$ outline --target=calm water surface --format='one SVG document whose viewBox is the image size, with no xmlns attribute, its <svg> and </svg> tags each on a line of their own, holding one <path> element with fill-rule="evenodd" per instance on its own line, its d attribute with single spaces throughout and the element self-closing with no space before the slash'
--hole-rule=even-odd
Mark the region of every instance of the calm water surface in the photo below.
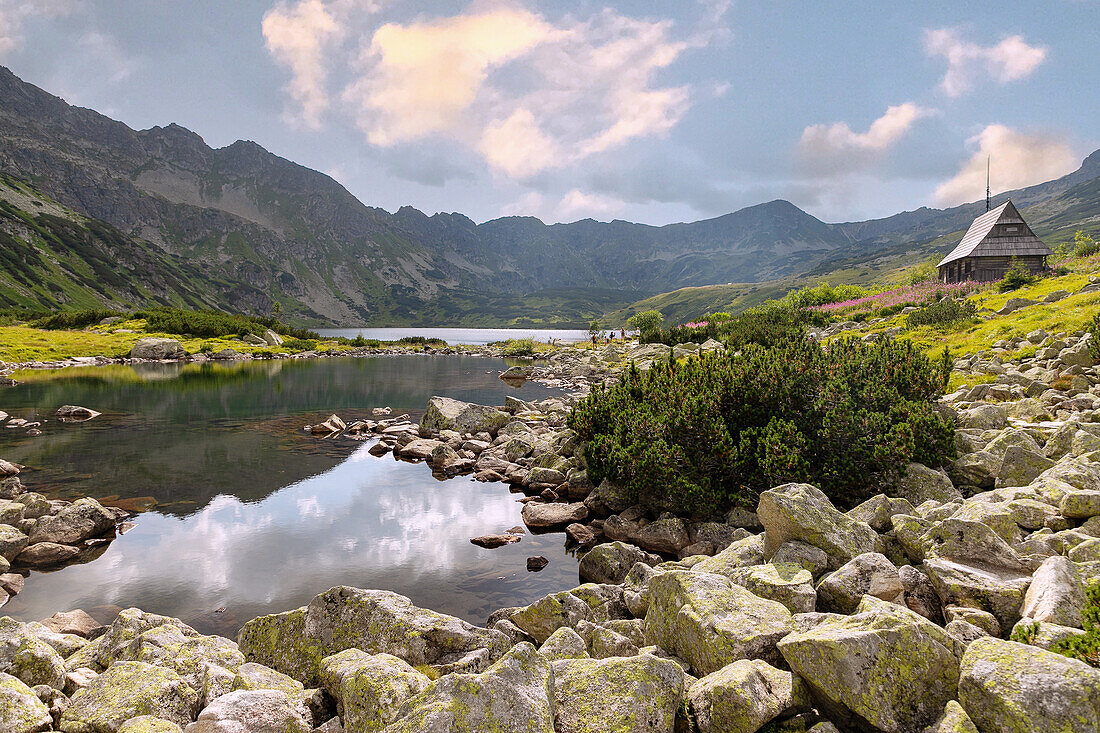
<svg viewBox="0 0 1100 733">
<path fill-rule="evenodd" d="M 522 604 L 577 583 L 576 560 L 564 551 L 563 534 L 527 535 L 517 544 L 489 551 L 469 544 L 470 537 L 521 525 L 519 496 L 502 484 L 479 484 L 466 477 L 439 482 L 426 466 L 370 456 L 367 443 L 315 438 L 300 429 L 335 412 L 347 420 L 368 417 L 371 407 L 388 406 L 417 418 L 433 393 L 481 403 L 502 403 L 506 393 L 534 400 L 554 393 L 537 384 L 509 388 L 496 377 L 506 365 L 500 360 L 470 357 L 396 356 L 223 364 L 119 366 L 22 373 L 23 384 L 0 392 L 0 408 L 17 417 L 48 420 L 41 436 L 29 437 L 19 430 L 0 430 L 0 456 L 27 466 L 21 477 L 29 489 L 65 499 L 86 495 L 131 508 L 150 508 L 135 519 L 137 526 L 84 563 L 49 572 L 32 571 L 21 594 L 11 599 L 1 613 L 32 621 L 74 607 L 106 614 L 116 607 L 137 607 L 182 618 L 204 631 L 231 634 L 252 616 L 303 606 L 317 593 L 339 584 L 395 590 L 417 603 L 480 624 L 496 608 Z M 105 413 L 86 423 L 64 425 L 51 417 L 61 404 L 80 404 Z M 546 555 L 551 564 L 540 573 L 528 573 L 524 563 L 529 555 Z"/>
<path fill-rule="evenodd" d="M 495 329 L 473 328 L 364 328 L 319 329 L 318 333 L 323 337 L 332 338 L 340 337 L 351 338 L 361 335 L 366 339 L 376 339 L 384 341 L 394 341 L 406 336 L 420 336 L 440 339 L 449 344 L 481 345 L 511 339 L 530 338 L 538 341 L 547 342 L 553 339 L 564 342 L 579 342 L 589 338 L 588 331 L 579 330 L 547 329 Z"/>
</svg>

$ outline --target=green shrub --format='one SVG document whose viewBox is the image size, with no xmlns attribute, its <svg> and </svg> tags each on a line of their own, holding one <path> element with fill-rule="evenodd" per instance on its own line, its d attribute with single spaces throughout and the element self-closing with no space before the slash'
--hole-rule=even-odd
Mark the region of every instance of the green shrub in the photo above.
<svg viewBox="0 0 1100 733">
<path fill-rule="evenodd" d="M 501 343 L 503 356 L 508 357 L 530 356 L 536 354 L 537 346 L 534 340 L 529 338 L 522 339 L 511 339 Z"/>
<path fill-rule="evenodd" d="M 1025 286 L 1030 285 L 1037 281 L 1037 277 L 1033 275 L 1027 266 L 1019 262 L 1014 257 L 1004 278 L 997 285 L 998 291 L 1002 293 L 1013 291 Z"/>
<path fill-rule="evenodd" d="M 430 338 L 422 336 L 407 336 L 400 339 L 395 343 L 400 345 L 409 346 L 422 346 L 443 347 L 447 345 L 444 340 L 436 338 Z"/>
<path fill-rule="evenodd" d="M 812 312 L 779 305 L 767 305 L 747 311 L 722 324 L 720 332 L 728 348 L 738 350 L 750 344 L 770 346 L 791 341 L 800 341 L 806 338 L 808 326 L 823 323 L 825 318 Z"/>
<path fill-rule="evenodd" d="M 289 351 L 312 351 L 316 349 L 317 345 L 317 341 L 312 339 L 308 339 L 288 338 L 283 341 L 282 347 Z"/>
<path fill-rule="evenodd" d="M 215 338 L 250 334 L 261 336 L 268 328 L 282 335 L 300 339 L 320 339 L 319 335 L 313 331 L 284 325 L 272 318 L 231 314 L 207 310 L 187 310 L 172 308 L 152 308 L 135 312 L 134 317 L 146 319 L 146 332 L 157 332 L 173 334 L 192 334 L 201 338 Z"/>
<path fill-rule="evenodd" d="M 1084 635 L 1071 637 L 1053 645 L 1052 650 L 1062 654 L 1085 662 L 1094 667 L 1100 667 L 1100 581 L 1093 581 L 1088 589 L 1086 604 L 1082 612 Z"/>
<path fill-rule="evenodd" d="M 1087 257 L 1095 254 L 1100 251 L 1100 243 L 1096 242 L 1092 236 L 1082 230 L 1078 230 L 1075 234 L 1073 254 L 1077 257 Z"/>
<path fill-rule="evenodd" d="M 636 314 L 630 317 L 627 322 L 627 325 L 639 332 L 639 340 L 644 343 L 651 343 L 658 337 L 661 331 L 661 326 L 663 318 L 662 314 L 656 310 L 648 310 Z"/>
<path fill-rule="evenodd" d="M 784 305 L 796 309 L 800 309 L 857 299 L 869 296 L 870 292 L 859 286 L 843 284 L 834 287 L 828 283 L 822 283 L 813 287 L 807 286 L 795 291 L 788 292 L 780 302 Z"/>
<path fill-rule="evenodd" d="M 655 509 L 714 511 L 732 505 L 755 507 L 759 492 L 786 481 L 805 481 L 817 485 L 842 507 L 850 507 L 875 494 L 911 461 L 937 466 L 954 457 L 953 428 L 932 409 L 942 385 L 940 370 L 908 342 L 861 343 L 852 339 L 835 341 L 827 351 L 811 339 L 788 339 L 766 347 L 746 341 L 740 354 L 705 354 L 682 365 L 659 362 L 643 375 L 632 366 L 617 386 L 596 388 L 573 412 L 568 422 L 584 441 L 589 476 L 597 483 L 606 478 L 620 484 L 636 501 Z"/>
<path fill-rule="evenodd" d="M 49 313 L 22 307 L 10 307 L 0 309 L 0 326 L 8 326 L 32 321 L 46 317 Z"/>
<path fill-rule="evenodd" d="M 126 314 L 120 311 L 104 309 L 85 309 L 83 310 L 63 311 L 40 318 L 30 323 L 33 327 L 52 330 L 70 330 L 81 329 L 98 323 L 106 318 L 116 316 L 125 316 Z"/>
<path fill-rule="evenodd" d="M 971 322 L 976 316 L 976 306 L 968 300 L 958 300 L 949 297 L 945 297 L 938 301 L 909 314 L 906 319 L 909 329 L 921 326 L 951 326 Z"/>
</svg>

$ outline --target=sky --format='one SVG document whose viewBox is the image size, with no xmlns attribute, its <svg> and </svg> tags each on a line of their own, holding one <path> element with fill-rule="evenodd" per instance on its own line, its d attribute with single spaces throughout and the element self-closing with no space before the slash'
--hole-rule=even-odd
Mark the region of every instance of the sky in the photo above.
<svg viewBox="0 0 1100 733">
<path fill-rule="evenodd" d="M 828 222 L 862 220 L 926 206 L 942 207 L 984 198 L 986 158 L 990 158 L 994 193 L 1066 175 L 1100 144 L 1100 59 L 1095 52 L 1100 0 L 899 3 L 784 0 L 572 0 L 186 0 L 0 0 L 0 64 L 48 91 L 141 129 L 175 122 L 196 132 L 215 148 L 243 139 L 335 178 L 366 204 L 393 211 L 406 204 L 427 212 L 461 212 L 480 222 L 506 215 L 534 215 L 548 222 L 623 219 L 653 224 L 709 218 L 782 197 Z"/>
</svg>

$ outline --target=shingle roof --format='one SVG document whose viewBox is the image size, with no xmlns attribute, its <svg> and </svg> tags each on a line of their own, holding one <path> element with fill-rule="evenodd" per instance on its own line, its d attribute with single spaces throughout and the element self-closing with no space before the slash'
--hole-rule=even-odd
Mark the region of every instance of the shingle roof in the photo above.
<svg viewBox="0 0 1100 733">
<path fill-rule="evenodd" d="M 1052 252 L 1031 230 L 1010 200 L 1003 204 L 981 215 L 975 219 L 960 242 L 937 266 L 941 266 L 962 258 L 988 256 L 1050 256 Z M 1019 234 L 990 234 L 997 224 L 1019 224 L 1022 228 Z"/>
</svg>

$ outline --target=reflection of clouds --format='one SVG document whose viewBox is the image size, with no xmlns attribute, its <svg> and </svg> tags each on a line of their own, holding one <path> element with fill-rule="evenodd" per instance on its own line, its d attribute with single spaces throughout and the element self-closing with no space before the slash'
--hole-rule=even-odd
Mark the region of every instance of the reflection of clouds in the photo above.
<svg viewBox="0 0 1100 733">
<path fill-rule="evenodd" d="M 141 516 L 135 529 L 115 541 L 100 560 L 55 572 L 31 574 L 25 589 L 5 611 L 26 618 L 42 618 L 58 610 L 107 604 L 134 605 L 188 619 L 223 605 L 241 612 L 240 622 L 256 614 L 297 607 L 321 591 L 338 584 L 389 588 L 454 613 L 477 606 L 482 590 L 469 579 L 514 574 L 528 554 L 546 554 L 559 561 L 561 575 L 541 574 L 523 581 L 539 587 L 575 575 L 575 562 L 565 556 L 560 536 L 544 544 L 532 539 L 511 548 L 488 551 L 470 545 L 470 536 L 498 532 L 520 522 L 520 506 L 504 486 L 459 479 L 438 483 L 425 466 L 368 457 L 364 445 L 352 458 L 328 472 L 284 488 L 258 503 L 245 503 L 224 494 L 184 520 L 152 513 Z"/>
</svg>

